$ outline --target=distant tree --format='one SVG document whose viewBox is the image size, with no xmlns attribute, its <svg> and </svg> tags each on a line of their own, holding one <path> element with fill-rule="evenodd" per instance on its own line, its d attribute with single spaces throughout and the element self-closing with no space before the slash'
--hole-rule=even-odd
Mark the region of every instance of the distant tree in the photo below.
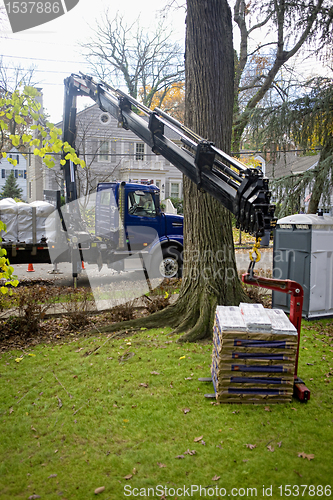
<svg viewBox="0 0 333 500">
<path fill-rule="evenodd" d="M 21 198 L 23 190 L 19 187 L 15 177 L 13 171 L 11 171 L 0 193 L 0 199 L 7 198 Z"/>
<path fill-rule="evenodd" d="M 184 122 L 185 114 L 185 82 L 176 82 L 170 86 L 163 89 L 155 93 L 150 105 L 151 109 L 157 107 L 161 109 L 169 114 L 181 122 Z M 143 93 L 143 89 L 140 89 L 139 95 L 141 96 Z"/>
<path fill-rule="evenodd" d="M 286 68 L 287 63 L 306 46 L 311 49 L 312 53 L 323 54 L 327 52 L 327 45 L 331 45 L 332 41 L 333 11 L 331 0 L 254 0 L 250 2 L 243 0 L 236 0 L 234 6 L 234 19 L 239 29 L 240 35 L 240 42 L 239 49 L 235 56 L 235 95 L 233 141 L 233 151 L 239 151 L 242 137 L 251 117 L 253 111 L 272 88 L 275 88 L 275 96 L 284 100 L 284 93 L 279 84 L 279 73 L 282 68 Z M 254 47 L 252 40 L 259 40 Z"/>
<path fill-rule="evenodd" d="M 269 150 L 273 143 L 278 149 L 287 151 L 291 142 L 295 145 L 311 153 L 316 148 L 320 148 L 320 156 L 318 164 L 315 168 L 296 175 L 289 175 L 282 177 L 275 181 L 275 186 L 279 194 L 278 203 L 282 207 L 278 216 L 285 215 L 290 205 L 295 206 L 299 204 L 298 200 L 308 186 L 312 193 L 307 213 L 316 213 L 322 196 L 328 199 L 333 187 L 333 79 L 320 78 L 309 82 L 309 90 L 296 99 L 289 100 L 279 105 L 257 109 L 253 115 L 251 123 L 254 133 L 258 135 L 261 142 Z M 289 196 L 284 196 L 287 191 Z"/>
<path fill-rule="evenodd" d="M 131 25 L 127 25 L 123 16 L 118 13 L 111 20 L 107 10 L 94 30 L 92 38 L 80 46 L 85 50 L 87 58 L 91 65 L 93 73 L 101 79 L 114 86 L 125 84 L 128 92 L 133 98 L 138 98 L 140 87 L 142 90 L 141 97 L 143 104 L 149 107 L 155 94 L 168 88 L 177 82 L 181 82 L 184 78 L 184 54 L 182 49 L 178 44 L 171 41 L 171 33 L 165 26 L 163 21 L 159 22 L 155 30 L 150 32 L 140 26 L 139 19 Z"/>
</svg>

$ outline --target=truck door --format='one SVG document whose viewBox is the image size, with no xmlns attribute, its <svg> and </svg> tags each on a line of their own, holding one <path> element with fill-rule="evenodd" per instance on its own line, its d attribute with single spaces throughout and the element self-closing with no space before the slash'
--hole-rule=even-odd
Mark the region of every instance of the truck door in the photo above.
<svg viewBox="0 0 333 500">
<path fill-rule="evenodd" d="M 163 223 L 161 215 L 157 211 L 157 209 L 152 191 L 137 189 L 134 190 L 128 190 L 126 198 L 126 216 L 125 214 L 127 236 L 131 250 L 139 250 L 144 249 L 148 246 L 162 234 L 162 225 Z"/>
<path fill-rule="evenodd" d="M 98 185 L 96 200 L 96 208 L 95 231 L 96 236 L 101 237 L 106 240 L 110 246 L 116 248 L 119 243 L 119 229 L 121 224 L 116 198 L 117 194 L 116 192 L 118 187 L 116 183 L 102 183 Z"/>
</svg>

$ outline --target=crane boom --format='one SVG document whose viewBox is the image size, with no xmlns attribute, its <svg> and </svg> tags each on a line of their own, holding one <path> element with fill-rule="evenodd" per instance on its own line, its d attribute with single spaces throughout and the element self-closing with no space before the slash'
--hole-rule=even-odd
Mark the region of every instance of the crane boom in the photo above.
<svg viewBox="0 0 333 500">
<path fill-rule="evenodd" d="M 151 110 L 132 97 L 119 90 L 115 89 L 104 82 L 96 83 L 92 77 L 82 74 L 78 75 L 73 74 L 65 80 L 65 93 L 63 126 L 63 140 L 75 148 L 76 124 L 76 96 L 88 96 L 94 100 L 103 111 L 108 113 L 118 120 L 119 125 L 132 132 L 150 147 L 154 153 L 161 155 L 171 163 L 196 184 L 199 189 L 208 193 L 215 198 L 236 217 L 237 226 L 246 231 L 261 236 L 275 225 L 274 212 L 275 206 L 270 203 L 271 194 L 268 187 L 268 179 L 264 177 L 261 170 L 253 168 L 248 168 L 242 163 L 219 149 L 211 142 L 202 138 L 160 109 Z M 71 169 L 74 167 L 67 162 L 64 168 L 67 202 L 76 199 L 76 189 Z M 178 134 L 182 145 L 176 144 L 165 135 L 165 127 Z M 138 110 L 146 115 L 145 119 L 134 110 Z"/>
</svg>

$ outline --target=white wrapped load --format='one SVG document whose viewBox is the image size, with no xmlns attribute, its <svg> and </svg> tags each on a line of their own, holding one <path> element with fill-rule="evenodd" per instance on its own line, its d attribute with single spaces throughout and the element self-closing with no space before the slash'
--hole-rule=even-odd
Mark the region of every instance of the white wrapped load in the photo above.
<svg viewBox="0 0 333 500">
<path fill-rule="evenodd" d="M 239 332 L 246 331 L 246 325 L 243 317 L 239 308 L 235 306 L 217 306 L 216 311 L 216 317 L 220 331 L 225 332 L 230 332 L 237 331 Z"/>
<path fill-rule="evenodd" d="M 271 321 L 272 327 L 272 332 L 279 335 L 286 335 L 297 336 L 297 331 L 295 327 L 291 322 L 283 310 L 279 309 L 265 309 L 266 313 Z"/>
<path fill-rule="evenodd" d="M 56 240 L 56 234 L 54 220 L 50 216 L 55 210 L 55 206 L 45 201 L 35 201 L 28 204 L 35 209 L 36 223 L 36 243 L 55 242 Z"/>
<path fill-rule="evenodd" d="M 17 204 L 14 199 L 10 198 L 7 198 L 0 200 L 0 219 L 6 226 L 6 231 L 1 231 L 0 236 L 2 239 L 3 243 L 7 243 L 16 242 L 18 237 L 17 226 Z"/>
<path fill-rule="evenodd" d="M 23 243 L 29 244 L 33 243 L 33 211 L 32 207 L 28 204 L 23 202 L 17 202 L 17 210 L 18 242 Z"/>
<path fill-rule="evenodd" d="M 239 307 L 244 319 L 244 321 L 247 327 L 248 331 L 263 332 L 271 332 L 271 322 L 262 304 L 240 303 Z"/>
</svg>

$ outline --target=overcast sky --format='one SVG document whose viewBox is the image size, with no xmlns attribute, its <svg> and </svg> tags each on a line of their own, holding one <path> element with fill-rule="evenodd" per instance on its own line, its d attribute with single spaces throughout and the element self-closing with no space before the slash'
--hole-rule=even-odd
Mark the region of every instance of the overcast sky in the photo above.
<svg viewBox="0 0 333 500">
<path fill-rule="evenodd" d="M 17 33 L 13 34 L 8 22 L 6 31 L 1 33 L 0 44 L 0 53 L 3 57 L 3 64 L 7 67 L 11 66 L 16 67 L 20 64 L 24 69 L 35 65 L 35 80 L 43 90 L 44 102 L 45 109 L 54 123 L 61 121 L 63 108 L 63 80 L 72 73 L 88 72 L 87 64 L 78 45 L 78 41 L 87 41 L 89 34 L 89 26 L 93 27 L 108 7 L 110 19 L 119 11 L 130 24 L 140 16 L 140 25 L 154 27 L 158 22 L 161 9 L 165 6 L 167 0 L 79 0 L 78 4 L 68 13 L 44 25 Z M 185 14 L 183 9 L 169 11 L 168 21 L 174 32 L 175 41 L 184 41 L 185 25 Z M 294 61 L 295 67 L 300 72 L 309 74 L 320 71 L 321 64 L 313 59 L 304 60 L 304 56 L 299 56 L 298 60 Z M 81 98 L 78 102 L 79 110 L 87 103 L 92 104 L 92 101 Z M 237 49 L 237 30 L 234 28 L 234 44 Z M 0 0 L 0 7 L 4 1 Z M 230 0 L 231 5 L 234 0 Z"/>
<path fill-rule="evenodd" d="M 89 26 L 94 26 L 95 20 L 100 18 L 105 9 L 109 9 L 110 17 L 118 12 L 124 14 L 126 20 L 129 24 L 140 16 L 140 24 L 144 26 L 154 26 L 158 21 L 159 11 L 166 4 L 165 0 L 122 0 L 118 2 L 111 0 L 79 0 L 79 4 L 66 14 L 52 21 L 41 26 L 13 34 L 8 23 L 1 35 L 1 44 L 0 53 L 3 57 L 3 63 L 5 67 L 22 65 L 25 69 L 35 65 L 35 80 L 43 90 L 44 106 L 50 116 L 50 120 L 56 123 L 62 119 L 63 103 L 63 79 L 73 73 L 83 72 L 87 71 L 87 65 L 78 44 L 79 41 L 85 41 L 89 32 Z M 184 39 L 184 10 L 178 10 L 171 13 L 169 21 L 175 32 L 175 41 Z M 4 1 L 0 0 L 0 6 Z"/>
</svg>

